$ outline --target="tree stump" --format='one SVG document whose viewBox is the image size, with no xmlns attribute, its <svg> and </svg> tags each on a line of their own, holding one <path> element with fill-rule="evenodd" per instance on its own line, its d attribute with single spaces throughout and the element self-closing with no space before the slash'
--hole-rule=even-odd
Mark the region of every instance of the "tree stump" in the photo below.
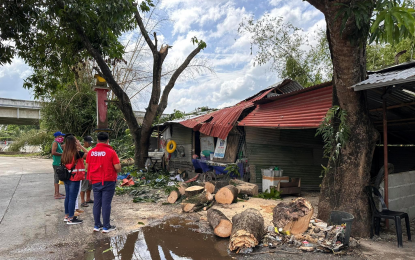
<svg viewBox="0 0 415 260">
<path fill-rule="evenodd" d="M 192 186 L 190 187 L 189 187 L 185 189 L 185 193 L 186 197 L 188 197 L 189 198 L 194 196 L 198 194 L 203 192 L 204 191 L 204 187 L 200 186 Z"/>
<path fill-rule="evenodd" d="M 211 193 L 212 195 L 215 191 L 215 185 L 209 182 L 205 182 L 204 185 L 205 183 L 205 191 L 207 191 Z"/>
<path fill-rule="evenodd" d="M 230 239 L 229 248 L 232 251 L 237 250 L 237 254 L 242 248 L 250 248 L 254 247 L 259 244 L 262 239 L 264 231 L 264 220 L 261 214 L 257 209 L 250 208 L 236 215 L 232 219 L 232 230 Z"/>
<path fill-rule="evenodd" d="M 235 186 L 231 185 L 227 185 L 219 190 L 215 195 L 215 199 L 218 203 L 223 204 L 232 204 L 232 203 L 237 201 L 238 190 Z"/>
<path fill-rule="evenodd" d="M 172 204 L 176 202 L 181 196 L 180 192 L 177 190 L 172 190 L 167 199 L 168 202 Z"/>
<path fill-rule="evenodd" d="M 208 202 L 213 200 L 213 195 L 208 192 L 203 192 L 199 194 L 196 194 L 198 195 L 186 199 L 182 204 L 182 211 L 188 213 L 188 212 L 192 212 L 196 209 L 194 208 L 201 206 L 200 209 L 202 209 L 204 204 Z"/>
<path fill-rule="evenodd" d="M 229 183 L 231 185 L 235 185 L 238 190 L 238 193 L 243 194 L 249 195 L 250 196 L 254 196 L 258 195 L 258 185 L 251 183 L 246 182 L 236 179 L 231 179 Z"/>
<path fill-rule="evenodd" d="M 209 223 L 213 229 L 215 235 L 225 238 L 230 236 L 231 234 L 232 228 L 232 224 L 230 220 L 220 211 L 216 209 L 209 209 L 207 212 L 207 219 Z"/>
<path fill-rule="evenodd" d="M 181 195 L 185 195 L 185 190 L 187 187 L 188 186 L 184 183 L 179 183 L 179 185 L 178 189 Z"/>
<path fill-rule="evenodd" d="M 281 228 L 285 231 L 290 231 L 291 234 L 295 235 L 304 233 L 308 229 L 310 220 L 313 214 L 313 208 L 310 202 L 305 199 L 300 197 L 288 203 L 280 203 L 274 208 L 273 213 L 273 223 L 275 227 Z"/>
</svg>

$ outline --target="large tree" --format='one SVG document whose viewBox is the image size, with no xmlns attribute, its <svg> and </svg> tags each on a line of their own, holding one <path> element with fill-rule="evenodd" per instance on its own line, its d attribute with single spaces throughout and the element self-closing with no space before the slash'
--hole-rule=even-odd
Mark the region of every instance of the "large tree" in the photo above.
<svg viewBox="0 0 415 260">
<path fill-rule="evenodd" d="M 196 55 L 206 47 L 206 43 L 193 37 L 193 43 L 197 46 L 173 73 L 162 91 L 161 82 L 163 63 L 171 46 L 166 44 L 159 46 L 156 33 L 151 34 L 147 31 L 143 22 L 142 15 L 150 10 L 154 6 L 151 0 L 142 1 L 139 5 L 132 0 L 109 1 L 91 0 L 28 0 L 26 1 L 7 1 L 0 4 L 0 49 L 1 53 L 0 64 L 11 61 L 12 55 L 17 55 L 33 68 L 33 74 L 26 79 L 25 87 L 33 89 L 38 96 L 43 95 L 49 91 L 56 89 L 61 81 L 69 82 L 73 81 L 76 66 L 89 58 L 93 58 L 97 64 L 96 70 L 107 82 L 112 91 L 117 98 L 117 105 L 123 114 L 135 142 L 135 161 L 138 166 L 144 166 L 144 159 L 147 155 L 148 144 L 153 122 L 157 115 L 161 115 L 167 106 L 169 94 L 179 77 Z M 116 63 L 122 61 L 125 50 L 119 41 L 119 37 L 124 33 L 138 27 L 147 44 L 153 56 L 152 85 L 151 95 L 142 126 L 137 123 L 129 96 L 115 79 L 111 67 Z"/>
<path fill-rule="evenodd" d="M 324 132 L 327 141 L 326 152 L 330 158 L 322 184 L 319 206 L 319 218 L 328 219 L 331 210 L 343 210 L 351 213 L 356 217 L 353 226 L 353 234 L 359 236 L 369 235 L 370 215 L 364 187 L 369 184 L 371 163 L 376 142 L 379 136 L 370 120 L 366 105 L 365 92 L 354 92 L 350 87 L 366 78 L 367 43 L 374 42 L 395 46 L 404 38 L 411 37 L 414 33 L 414 23 L 413 10 L 407 7 L 399 1 L 391 0 L 306 0 L 323 13 L 326 21 L 326 36 L 333 74 L 333 107 L 327 115 L 338 115 L 334 117 L 327 117 L 319 133 Z M 310 62 L 300 44 L 306 44 L 306 40 L 299 35 L 300 30 L 287 23 L 283 22 L 282 18 L 272 18 L 267 14 L 256 22 L 251 19 L 241 24 L 243 29 L 251 33 L 253 42 L 258 48 L 258 53 L 255 61 L 260 64 L 272 62 L 275 69 L 280 72 L 280 76 L 289 76 L 301 82 L 314 84 L 318 82 L 317 65 L 307 66 Z M 323 67 L 328 65 L 324 58 L 327 52 L 325 45 L 320 44 L 321 48 L 313 48 L 310 52 L 315 52 L 318 63 Z"/>
<path fill-rule="evenodd" d="M 366 104 L 365 92 L 355 92 L 349 87 L 367 78 L 366 77 L 366 44 L 370 36 L 370 40 L 377 40 L 384 41 L 394 44 L 402 38 L 413 33 L 413 18 L 410 10 L 400 6 L 400 2 L 384 0 L 375 1 L 371 0 L 306 0 L 324 14 L 327 27 L 327 37 L 333 65 L 333 105 L 337 105 L 347 113 L 346 123 L 350 131 L 349 139 L 346 145 L 341 149 L 341 153 L 337 161 L 330 160 L 329 167 L 323 180 L 319 204 L 319 218 L 328 219 L 331 210 L 342 210 L 352 213 L 355 217 L 352 231 L 355 236 L 365 236 L 369 235 L 370 213 L 364 187 L 369 184 L 371 165 L 376 141 L 379 135 L 370 120 Z M 372 18 L 376 18 L 373 23 Z"/>
</svg>

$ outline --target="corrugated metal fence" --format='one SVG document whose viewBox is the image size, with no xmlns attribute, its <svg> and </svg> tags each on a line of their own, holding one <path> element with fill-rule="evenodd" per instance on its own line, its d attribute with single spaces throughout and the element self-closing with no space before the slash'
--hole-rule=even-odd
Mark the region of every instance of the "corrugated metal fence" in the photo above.
<svg viewBox="0 0 415 260">
<path fill-rule="evenodd" d="M 309 190 L 318 190 L 322 179 L 319 177 L 322 169 L 321 164 L 326 165 L 326 160 L 322 158 L 323 154 L 323 142 L 319 137 L 315 137 L 315 133 L 316 129 L 303 129 L 299 130 L 283 129 L 257 128 L 255 127 L 245 127 L 246 136 L 247 150 L 250 165 L 255 165 L 256 177 L 256 182 L 261 188 L 262 184 L 261 170 L 273 166 L 278 166 L 284 170 L 284 176 L 295 177 L 301 177 L 302 189 Z"/>
</svg>

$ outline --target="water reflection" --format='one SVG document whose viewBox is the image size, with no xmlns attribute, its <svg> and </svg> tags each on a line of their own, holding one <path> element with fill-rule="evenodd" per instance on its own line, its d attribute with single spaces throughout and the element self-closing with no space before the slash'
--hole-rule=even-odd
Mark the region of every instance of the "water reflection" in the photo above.
<svg viewBox="0 0 415 260">
<path fill-rule="evenodd" d="M 177 218 L 178 219 L 171 219 L 164 223 L 153 227 L 144 227 L 141 231 L 132 233 L 128 235 L 109 238 L 101 240 L 94 244 L 87 252 L 84 259 L 90 260 L 94 259 L 98 260 L 117 259 L 123 260 L 138 259 L 166 260 L 187 259 L 199 260 L 216 259 L 232 259 L 227 253 L 228 239 L 221 239 L 214 236 L 195 232 L 193 231 L 198 229 L 197 225 L 192 224 L 185 220 Z"/>
</svg>

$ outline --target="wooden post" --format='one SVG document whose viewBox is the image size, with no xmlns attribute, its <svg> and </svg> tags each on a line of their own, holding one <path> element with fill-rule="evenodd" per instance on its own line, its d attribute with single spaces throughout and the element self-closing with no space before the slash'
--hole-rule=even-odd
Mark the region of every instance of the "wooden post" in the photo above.
<svg viewBox="0 0 415 260">
<path fill-rule="evenodd" d="M 388 204 L 388 151 L 387 130 L 387 112 L 386 95 L 386 87 L 384 87 L 383 104 L 383 134 L 384 154 L 384 188 L 385 194 L 384 192 L 386 206 L 389 207 Z M 386 218 L 386 228 L 389 229 L 389 222 Z"/>
</svg>

